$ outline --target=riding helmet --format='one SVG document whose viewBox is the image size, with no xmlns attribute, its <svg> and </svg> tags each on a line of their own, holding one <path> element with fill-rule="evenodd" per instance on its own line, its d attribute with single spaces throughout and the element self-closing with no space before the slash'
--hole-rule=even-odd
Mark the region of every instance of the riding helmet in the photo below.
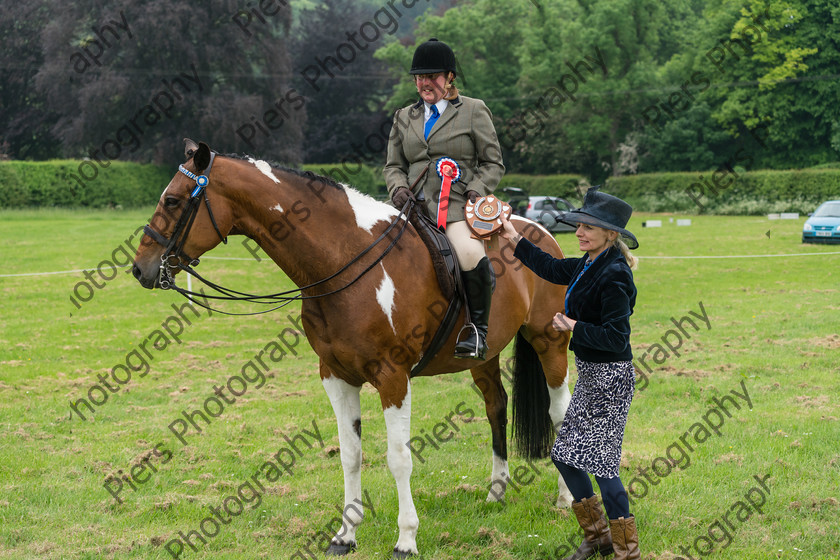
<svg viewBox="0 0 840 560">
<path fill-rule="evenodd" d="M 419 74 L 431 74 L 441 72 L 449 72 L 456 73 L 456 61 L 454 53 L 450 47 L 445 43 L 436 38 L 432 38 L 418 46 L 414 53 L 410 73 L 414 75 Z"/>
</svg>

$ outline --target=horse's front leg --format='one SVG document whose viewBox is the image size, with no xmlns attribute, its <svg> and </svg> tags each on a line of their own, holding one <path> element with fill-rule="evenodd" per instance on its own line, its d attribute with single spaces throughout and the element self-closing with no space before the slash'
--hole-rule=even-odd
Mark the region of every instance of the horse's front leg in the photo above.
<svg viewBox="0 0 840 560">
<path fill-rule="evenodd" d="M 470 370 L 475 384 L 481 392 L 485 402 L 485 411 L 491 427 L 492 445 L 492 469 L 490 486 L 487 498 L 487 502 L 504 502 L 504 498 L 507 484 L 510 479 L 509 474 L 506 439 L 507 411 L 507 394 L 501 381 L 499 357 L 497 356 Z"/>
<path fill-rule="evenodd" d="M 360 387 L 355 387 L 336 377 L 321 363 L 322 382 L 336 415 L 340 448 L 340 455 L 343 468 L 345 492 L 344 509 L 341 529 L 332 539 L 326 555 L 344 555 L 356 548 L 356 530 L 364 516 L 362 502 L 361 475 L 362 450 L 361 445 L 361 432 Z"/>
<path fill-rule="evenodd" d="M 379 387 L 387 433 L 388 446 L 387 457 L 388 465 L 395 480 L 398 493 L 399 507 L 398 523 L 399 535 L 393 554 L 393 558 L 405 558 L 413 554 L 417 554 L 416 537 L 419 525 L 419 521 L 411 494 L 410 481 L 412 470 L 412 460 L 408 445 L 410 438 L 411 400 L 411 386 L 406 372 L 405 379 L 389 385 L 387 391 L 383 385 Z"/>
</svg>

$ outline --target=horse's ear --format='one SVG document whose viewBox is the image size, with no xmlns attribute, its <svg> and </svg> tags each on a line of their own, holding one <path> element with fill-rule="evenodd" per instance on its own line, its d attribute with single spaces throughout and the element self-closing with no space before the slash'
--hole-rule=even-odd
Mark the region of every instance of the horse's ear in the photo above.
<svg viewBox="0 0 840 560">
<path fill-rule="evenodd" d="M 204 171 L 210 163 L 210 148 L 205 142 L 199 142 L 197 150 L 193 157 L 193 162 L 197 173 Z"/>
<path fill-rule="evenodd" d="M 185 157 L 188 159 L 192 157 L 197 150 L 199 146 L 196 142 L 188 138 L 184 138 L 185 146 Z"/>
</svg>

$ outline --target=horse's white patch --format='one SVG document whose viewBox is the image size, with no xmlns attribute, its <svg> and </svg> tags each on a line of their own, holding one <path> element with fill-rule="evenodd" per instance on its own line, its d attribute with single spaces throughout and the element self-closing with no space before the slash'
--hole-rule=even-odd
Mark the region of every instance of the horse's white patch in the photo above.
<svg viewBox="0 0 840 560">
<path fill-rule="evenodd" d="M 321 380 L 335 412 L 338 426 L 341 461 L 344 473 L 345 487 L 345 506 L 342 525 L 337 536 L 347 543 L 356 543 L 356 529 L 364 518 L 363 510 L 356 505 L 362 503 L 361 473 L 362 450 L 360 437 L 356 430 L 361 419 L 360 398 L 360 387 L 355 387 L 336 377 L 329 377 Z"/>
<path fill-rule="evenodd" d="M 384 265 L 380 263 L 383 273 L 383 278 L 379 286 L 376 291 L 376 298 L 383 311 L 387 317 L 393 332 L 396 333 L 392 315 L 394 306 L 395 286 L 393 281 L 385 270 Z"/>
<path fill-rule="evenodd" d="M 270 164 L 262 160 L 255 160 L 252 158 L 248 158 L 249 163 L 252 163 L 260 171 L 266 176 L 276 183 L 280 182 L 273 174 Z"/>
<path fill-rule="evenodd" d="M 343 185 L 348 198 L 349 203 L 354 213 L 357 225 L 361 228 L 370 233 L 373 226 L 378 222 L 383 221 L 390 222 L 395 216 L 399 215 L 399 211 L 395 208 L 358 191 L 347 185 Z"/>
<path fill-rule="evenodd" d="M 568 366 L 567 368 L 566 377 L 563 382 L 559 387 L 553 388 L 547 384 L 550 400 L 549 414 L 554 427 L 555 434 L 559 432 L 571 399 L 571 396 L 568 385 Z M 558 478 L 558 497 L 556 502 L 557 508 L 566 508 L 571 506 L 573 498 L 561 475 Z"/>
<path fill-rule="evenodd" d="M 510 480 L 507 460 L 500 457 L 493 452 L 491 483 L 486 502 L 504 502 L 504 498 L 508 481 Z"/>
<path fill-rule="evenodd" d="M 417 554 L 416 537 L 419 521 L 410 491 L 410 478 L 412 470 L 412 457 L 406 442 L 410 441 L 411 405 L 411 384 L 407 382 L 407 390 L 406 395 L 399 407 L 392 405 L 383 411 L 386 425 L 388 447 L 387 462 L 396 483 L 398 493 L 399 509 L 398 519 L 399 535 L 395 548 L 401 551 Z"/>
<path fill-rule="evenodd" d="M 547 386 L 550 397 L 550 401 L 549 414 L 553 424 L 555 432 L 559 432 L 561 426 L 571 399 L 571 394 L 568 385 L 568 367 L 566 377 L 561 385 L 555 388 L 548 385 Z"/>
<path fill-rule="evenodd" d="M 277 205 L 269 209 L 274 210 L 275 210 L 279 212 L 283 212 L 283 210 L 282 206 L 278 203 Z"/>
</svg>

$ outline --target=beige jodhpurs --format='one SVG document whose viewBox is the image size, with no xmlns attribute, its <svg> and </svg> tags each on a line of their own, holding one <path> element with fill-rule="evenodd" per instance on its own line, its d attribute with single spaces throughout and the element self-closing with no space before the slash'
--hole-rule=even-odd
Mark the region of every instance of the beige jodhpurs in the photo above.
<svg viewBox="0 0 840 560">
<path fill-rule="evenodd" d="M 449 222 L 446 227 L 446 235 L 455 250 L 459 264 L 460 269 L 464 271 L 469 271 L 474 269 L 482 258 L 486 256 L 484 245 L 483 241 L 471 237 L 471 233 L 465 221 Z"/>
</svg>

